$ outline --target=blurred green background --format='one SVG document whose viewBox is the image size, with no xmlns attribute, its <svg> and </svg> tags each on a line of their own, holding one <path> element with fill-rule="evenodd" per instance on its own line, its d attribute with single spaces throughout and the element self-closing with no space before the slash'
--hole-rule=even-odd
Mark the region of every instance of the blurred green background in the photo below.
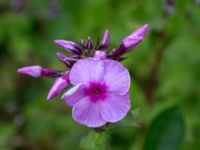
<svg viewBox="0 0 200 150">
<path fill-rule="evenodd" d="M 62 150 L 97 149 L 102 150 L 106 149 L 117 150 L 200 150 L 200 0 L 0 0 L 0 149 L 5 150 Z M 132 116 L 125 118 L 122 122 L 117 125 L 111 125 L 105 133 L 98 134 L 85 127 L 78 124 L 71 118 L 71 108 L 66 105 L 59 97 L 51 101 L 46 100 L 47 94 L 53 82 L 53 79 L 37 79 L 17 74 L 17 68 L 27 65 L 34 65 L 38 64 L 48 68 L 59 69 L 65 69 L 65 67 L 56 57 L 55 52 L 61 50 L 52 42 L 56 39 L 64 39 L 77 41 L 90 35 L 93 39 L 97 40 L 101 38 L 105 29 L 109 29 L 111 36 L 111 48 L 118 46 L 122 38 L 128 35 L 137 28 L 145 23 L 149 24 L 149 31 L 143 42 L 136 47 L 133 51 L 127 54 L 128 59 L 122 62 L 129 70 L 132 77 L 132 83 L 130 92 L 132 101 Z"/>
</svg>

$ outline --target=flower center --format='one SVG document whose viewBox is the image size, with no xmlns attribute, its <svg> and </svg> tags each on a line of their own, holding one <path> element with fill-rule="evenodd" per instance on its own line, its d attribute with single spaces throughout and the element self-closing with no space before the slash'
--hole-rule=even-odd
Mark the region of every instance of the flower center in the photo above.
<svg viewBox="0 0 200 150">
<path fill-rule="evenodd" d="M 92 91 L 94 94 L 98 94 L 101 93 L 101 89 L 99 87 L 95 87 L 91 90 L 94 90 Z"/>
<path fill-rule="evenodd" d="M 94 102 L 96 102 L 100 100 L 105 100 L 107 93 L 107 87 L 105 83 L 100 81 L 94 81 L 90 82 L 87 86 L 87 87 L 85 91 L 86 96 L 89 96 L 91 101 Z"/>
</svg>

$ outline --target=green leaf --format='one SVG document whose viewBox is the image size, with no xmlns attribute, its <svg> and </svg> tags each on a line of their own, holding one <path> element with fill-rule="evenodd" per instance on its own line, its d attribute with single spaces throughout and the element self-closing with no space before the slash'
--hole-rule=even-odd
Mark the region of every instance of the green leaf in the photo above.
<svg viewBox="0 0 200 150">
<path fill-rule="evenodd" d="M 108 149 L 108 145 L 107 140 L 108 138 L 105 132 L 103 132 L 99 133 L 94 131 L 90 131 L 88 135 L 83 138 L 80 143 L 81 148 L 85 150 L 106 150 Z"/>
<path fill-rule="evenodd" d="M 179 107 L 174 107 L 165 111 L 158 116 L 153 122 L 150 127 L 145 140 L 144 146 L 144 150 L 180 150 L 183 139 L 184 133 L 184 122 L 182 116 L 181 111 Z"/>
<path fill-rule="evenodd" d="M 113 124 L 114 126 L 119 127 L 124 127 L 129 128 L 134 127 L 138 127 L 139 115 L 140 111 L 139 108 L 137 108 L 133 111 L 129 111 L 125 118 L 117 123 Z"/>
</svg>

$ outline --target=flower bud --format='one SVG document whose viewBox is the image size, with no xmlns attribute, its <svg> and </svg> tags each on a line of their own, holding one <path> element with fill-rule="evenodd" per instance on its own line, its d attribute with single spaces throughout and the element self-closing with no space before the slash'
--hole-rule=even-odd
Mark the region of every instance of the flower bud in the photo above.
<svg viewBox="0 0 200 150">
<path fill-rule="evenodd" d="M 144 25 L 135 31 L 130 35 L 126 37 L 122 40 L 122 42 L 119 47 L 115 50 L 111 51 L 110 55 L 114 57 L 118 57 L 129 51 L 137 45 L 142 41 L 148 29 L 148 25 L 146 24 Z"/>
<path fill-rule="evenodd" d="M 69 85 L 69 72 L 66 72 L 62 77 L 58 77 L 53 84 L 48 94 L 47 99 L 50 100 L 56 96 Z"/>
<path fill-rule="evenodd" d="M 68 57 L 70 56 L 65 56 L 65 55 L 59 52 L 56 53 L 57 56 L 60 60 L 61 61 L 68 67 L 71 68 L 74 63 L 78 60 L 81 58 L 76 56 L 72 56 Z"/>
<path fill-rule="evenodd" d="M 93 47 L 93 42 L 91 38 L 92 37 L 87 37 L 89 38 L 85 41 L 84 45 L 86 49 L 92 49 Z"/>
<path fill-rule="evenodd" d="M 100 47 L 101 49 L 105 49 L 109 47 L 110 41 L 110 37 L 109 32 L 107 29 L 104 33 L 103 39 L 102 39 Z"/>
<path fill-rule="evenodd" d="M 17 72 L 23 74 L 31 76 L 36 78 L 41 77 L 58 77 L 62 75 L 62 72 L 56 70 L 52 70 L 44 68 L 43 68 L 40 66 L 27 66 L 23 67 L 17 70 Z"/>
<path fill-rule="evenodd" d="M 63 48 L 65 50 L 71 53 L 77 54 L 80 55 L 82 54 L 82 48 L 77 44 L 75 42 L 63 40 L 55 40 L 55 43 L 59 46 Z"/>
<path fill-rule="evenodd" d="M 16 71 L 19 73 L 31 76 L 36 78 L 41 77 L 42 73 L 42 68 L 43 67 L 39 66 L 35 65 L 37 66 L 26 66 L 19 69 Z"/>
</svg>

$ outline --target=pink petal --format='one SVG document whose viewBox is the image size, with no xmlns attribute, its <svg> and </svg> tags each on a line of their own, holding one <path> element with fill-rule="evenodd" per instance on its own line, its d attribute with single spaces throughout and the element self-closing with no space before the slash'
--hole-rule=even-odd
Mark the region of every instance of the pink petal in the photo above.
<svg viewBox="0 0 200 150">
<path fill-rule="evenodd" d="M 68 90 L 62 97 L 63 100 L 64 98 L 64 100 L 69 106 L 73 106 L 75 103 L 84 98 L 85 94 L 85 90 L 84 85 L 80 84 L 79 84 L 74 87 Z"/>
<path fill-rule="evenodd" d="M 76 121 L 81 124 L 85 125 L 89 127 L 93 127 L 93 128 L 102 126 L 107 122 L 102 119 L 102 118 L 99 111 L 99 103 L 94 103 L 90 101 L 88 97 L 85 97 L 85 98 L 79 101 L 74 105 L 72 115 L 75 121 Z"/>
<path fill-rule="evenodd" d="M 85 83 L 89 81 L 97 80 L 101 80 L 103 75 L 103 71 L 104 69 L 102 61 L 93 59 L 94 58 L 85 58 L 87 59 L 82 59 L 76 62 L 72 68 L 70 72 L 70 80 L 73 85 L 76 85 L 80 83 Z"/>
<path fill-rule="evenodd" d="M 129 89 L 130 85 L 130 76 L 128 70 L 120 63 L 116 61 L 110 60 L 105 60 L 104 63 L 104 80 L 106 83 L 109 92 L 113 92 L 117 94 L 123 95 L 127 93 Z"/>
<path fill-rule="evenodd" d="M 102 117 L 105 121 L 112 122 L 116 122 L 124 118 L 128 112 L 130 108 L 130 99 L 128 94 L 124 95 L 120 95 L 110 94 L 105 101 L 101 103 L 100 108 L 100 113 Z"/>
</svg>

